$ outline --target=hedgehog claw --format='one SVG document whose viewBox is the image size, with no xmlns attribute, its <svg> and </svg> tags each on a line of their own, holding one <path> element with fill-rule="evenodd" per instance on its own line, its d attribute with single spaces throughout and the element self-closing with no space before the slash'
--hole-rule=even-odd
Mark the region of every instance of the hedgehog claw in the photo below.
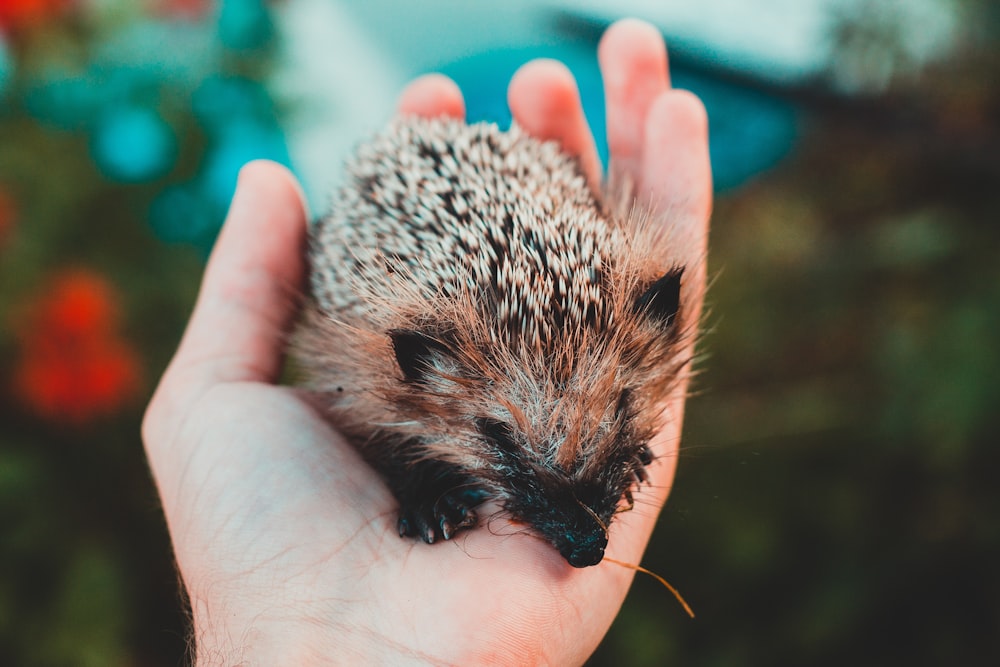
<svg viewBox="0 0 1000 667">
<path fill-rule="evenodd" d="M 453 536 L 455 532 L 455 528 L 447 518 L 442 517 L 440 521 L 440 529 L 442 536 L 444 540 L 449 540 Z"/>
<path fill-rule="evenodd" d="M 456 526 L 457 529 L 473 527 L 478 524 L 478 515 L 474 510 L 466 508 L 461 519 Z"/>
<path fill-rule="evenodd" d="M 439 496 L 433 504 L 418 503 L 414 506 L 401 508 L 401 515 L 398 522 L 398 530 L 401 537 L 417 537 L 430 545 L 440 539 L 449 540 L 461 530 L 474 527 L 478 522 L 478 516 L 472 507 L 486 499 L 487 493 L 481 489 L 464 487 L 445 492 Z"/>
<path fill-rule="evenodd" d="M 456 468 L 431 460 L 418 460 L 408 465 L 390 467 L 380 470 L 399 503 L 399 510 L 397 528 L 401 537 L 415 538 L 430 544 L 444 540 L 451 540 L 459 531 L 477 526 L 478 518 L 473 508 L 488 498 L 490 493 L 476 484 L 474 479 Z"/>
<path fill-rule="evenodd" d="M 412 512 L 405 512 L 398 520 L 397 527 L 400 537 L 416 537 L 428 544 L 434 543 L 438 537 L 434 523 L 428 523 L 423 516 L 418 513 Z"/>
<path fill-rule="evenodd" d="M 454 534 L 463 529 L 473 527 L 478 523 L 477 513 L 471 509 L 470 504 L 478 504 L 482 499 L 483 494 L 476 490 L 463 489 L 458 491 L 450 491 L 443 494 L 434 507 L 434 514 L 438 517 L 442 535 L 445 540 L 450 539 Z"/>
</svg>

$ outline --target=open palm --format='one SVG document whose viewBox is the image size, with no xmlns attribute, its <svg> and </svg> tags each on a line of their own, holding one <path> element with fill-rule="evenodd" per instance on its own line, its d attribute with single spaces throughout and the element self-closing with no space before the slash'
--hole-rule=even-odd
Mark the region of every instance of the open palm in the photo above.
<svg viewBox="0 0 1000 667">
<path fill-rule="evenodd" d="M 142 431 L 192 610 L 197 664 L 574 664 L 583 662 L 606 633 L 631 583 L 632 572 L 608 561 L 582 570 L 570 567 L 552 547 L 518 527 L 499 520 L 432 547 L 396 536 L 395 501 L 376 475 L 322 418 L 303 392 L 276 384 L 288 332 L 297 314 L 304 277 L 305 213 L 295 180 L 281 166 L 260 162 L 244 168 L 224 230 L 212 255 L 188 330 L 149 407 Z M 692 95 L 668 88 L 665 47 L 655 29 L 629 19 L 609 28 L 598 50 L 606 89 L 609 146 L 613 165 L 632 177 L 640 197 L 671 210 L 673 253 L 687 265 L 684 299 L 696 317 L 704 287 L 704 253 L 711 193 L 704 109 Z M 537 137 L 556 140 L 578 157 L 595 186 L 600 182 L 600 165 L 571 74 L 559 63 L 538 60 L 523 67 L 509 85 L 509 101 L 515 121 Z M 619 515 L 610 530 L 608 557 L 637 564 L 672 482 L 684 400 L 683 386 L 667 401 L 667 424 L 651 446 L 657 457 L 634 511 Z M 450 80 L 433 75 L 416 80 L 401 97 L 400 113 L 464 117 L 462 95 Z"/>
</svg>

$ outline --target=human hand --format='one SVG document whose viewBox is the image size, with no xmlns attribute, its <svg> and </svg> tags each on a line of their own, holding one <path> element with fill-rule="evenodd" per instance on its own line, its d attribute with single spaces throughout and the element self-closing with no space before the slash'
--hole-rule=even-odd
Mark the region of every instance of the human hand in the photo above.
<svg viewBox="0 0 1000 667">
<path fill-rule="evenodd" d="M 143 436 L 192 611 L 197 664 L 579 664 L 589 656 L 613 622 L 634 573 L 607 561 L 586 569 L 571 568 L 550 545 L 517 531 L 470 530 L 451 542 L 429 546 L 396 537 L 395 501 L 378 477 L 297 389 L 276 385 L 287 334 L 296 317 L 304 278 L 303 247 L 307 220 L 298 187 L 287 171 L 271 163 L 255 163 L 244 169 L 226 223 L 211 257 L 189 327 L 146 413 Z M 697 314 L 704 287 L 704 253 L 711 194 L 704 109 L 691 94 L 668 89 L 665 49 L 657 31 L 637 21 L 622 21 L 608 30 L 598 51 L 606 89 L 609 144 L 613 163 L 634 179 L 640 196 L 671 209 L 678 255 L 687 265 L 683 298 Z M 557 62 L 539 60 L 522 67 L 509 86 L 509 101 L 515 120 L 532 135 L 558 141 L 579 159 L 594 184 L 600 181 L 600 165 L 571 74 Z M 648 468 L 651 482 L 638 492 L 636 510 L 619 515 L 610 528 L 608 558 L 638 564 L 673 477 L 686 388 L 667 399 L 668 422 L 651 446 L 658 459 Z M 464 117 L 462 95 L 451 81 L 434 75 L 416 80 L 401 96 L 400 113 Z"/>
</svg>

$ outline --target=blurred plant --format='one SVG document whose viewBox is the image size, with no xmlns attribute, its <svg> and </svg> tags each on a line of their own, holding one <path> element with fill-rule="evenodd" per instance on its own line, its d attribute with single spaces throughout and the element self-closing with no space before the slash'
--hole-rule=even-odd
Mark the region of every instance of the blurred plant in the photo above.
<svg viewBox="0 0 1000 667">
<path fill-rule="evenodd" d="M 255 49 L 264 46 L 273 34 L 269 15 L 264 0 L 221 0 L 221 8 L 219 16 L 219 37 L 222 43 L 228 47 L 242 50 Z"/>
<path fill-rule="evenodd" d="M 176 665 L 184 653 L 186 637 L 170 550 L 138 438 L 141 413 L 154 383 L 175 348 L 195 294 L 204 259 L 221 224 L 242 163 L 260 157 L 289 161 L 275 107 L 265 84 L 274 41 L 268 4 L 259 0 L 168 0 L 73 2 L 0 0 L 0 526 L 0 613 L 0 665 Z"/>
<path fill-rule="evenodd" d="M 1000 559 L 1000 499 L 994 473 L 1000 465 L 1000 352 L 995 339 L 1000 328 L 1000 189 L 1000 10 L 993 0 L 960 0 L 952 5 L 960 19 L 950 57 L 886 80 L 883 88 L 847 96 L 823 90 L 785 91 L 808 119 L 795 153 L 776 170 L 719 200 L 714 217 L 710 261 L 718 275 L 708 296 L 712 311 L 700 394 L 689 403 L 677 480 L 643 564 L 671 578 L 700 614 L 695 624 L 676 623 L 661 611 L 660 591 L 639 580 L 594 664 L 663 665 L 1000 665 L 997 563 Z M 843 59 L 862 62 L 878 51 L 849 40 L 841 45 Z M 844 16 L 853 35 L 871 30 L 869 13 Z"/>
<path fill-rule="evenodd" d="M 16 212 L 13 200 L 0 183 L 0 257 L 2 257 L 7 240 L 13 233 L 16 220 Z"/>
<path fill-rule="evenodd" d="M 830 82 L 839 89 L 851 93 L 870 93 L 885 90 L 891 83 L 905 79 L 914 80 L 928 64 L 944 59 L 953 47 L 960 22 L 960 17 L 953 3 L 946 0 L 842 0 L 832 5 L 828 42 L 830 55 Z"/>
<path fill-rule="evenodd" d="M 151 180 L 165 174 L 174 163 L 176 151 L 176 141 L 170 126 L 154 111 L 146 108 L 121 106 L 105 114 L 94 129 L 91 141 L 92 154 L 96 165 L 111 179 L 126 182 L 139 182 Z"/>
<path fill-rule="evenodd" d="M 139 387 L 140 365 L 137 350 L 120 336 L 120 299 L 116 292 L 102 277 L 88 270 L 65 271 L 53 279 L 50 285 L 30 303 L 13 311 L 17 316 L 14 327 L 19 344 L 18 359 L 13 378 L 15 393 L 30 410 L 49 420 L 70 425 L 88 422 L 97 417 L 113 413 L 136 400 Z"/>
<path fill-rule="evenodd" d="M 0 30 L 0 100 L 3 100 L 9 82 L 12 77 L 14 65 L 10 54 L 8 45 L 2 30 Z"/>
<path fill-rule="evenodd" d="M 213 8 L 215 4 L 214 0 L 153 0 L 152 9 L 155 14 L 166 17 L 176 18 L 194 21 L 205 17 Z"/>
<path fill-rule="evenodd" d="M 6 28 L 12 30 L 31 26 L 51 19 L 55 16 L 65 12 L 75 4 L 77 0 L 4 0 L 0 5 L 0 29 Z"/>
</svg>

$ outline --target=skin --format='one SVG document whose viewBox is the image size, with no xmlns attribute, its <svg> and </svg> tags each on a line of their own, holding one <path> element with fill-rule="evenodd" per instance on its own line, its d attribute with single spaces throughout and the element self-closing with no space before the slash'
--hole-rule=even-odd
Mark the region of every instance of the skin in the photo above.
<svg viewBox="0 0 1000 667">
<path fill-rule="evenodd" d="M 305 281 L 304 248 L 307 216 L 299 187 L 287 171 L 274 163 L 254 162 L 244 168 L 224 227 L 208 264 L 197 303 L 181 343 L 150 404 L 143 425 L 143 437 L 192 612 L 197 665 L 444 664 L 580 664 L 592 653 L 616 616 L 635 573 L 608 561 L 583 570 L 570 567 L 554 549 L 517 526 L 494 523 L 432 547 L 396 536 L 396 505 L 384 485 L 296 388 L 277 385 L 287 335 L 296 318 Z M 694 95 L 669 88 L 665 49 L 658 31 L 640 21 L 624 20 L 609 28 L 598 47 L 606 87 L 608 136 L 612 160 L 636 181 L 640 195 L 674 211 L 674 236 L 690 266 L 684 293 L 700 305 L 711 194 L 705 111 Z M 516 121 L 537 137 L 556 140 L 579 157 L 595 187 L 602 172 L 572 74 L 558 62 L 539 60 L 524 65 L 509 83 L 509 103 Z M 651 445 L 657 459 L 648 469 L 652 483 L 637 493 L 635 510 L 619 515 L 611 527 L 608 557 L 638 564 L 672 482 L 684 405 L 684 388 L 667 400 L 668 423 Z M 399 113 L 464 117 L 464 101 L 455 83 L 437 74 L 415 80 L 400 96 Z"/>
</svg>

